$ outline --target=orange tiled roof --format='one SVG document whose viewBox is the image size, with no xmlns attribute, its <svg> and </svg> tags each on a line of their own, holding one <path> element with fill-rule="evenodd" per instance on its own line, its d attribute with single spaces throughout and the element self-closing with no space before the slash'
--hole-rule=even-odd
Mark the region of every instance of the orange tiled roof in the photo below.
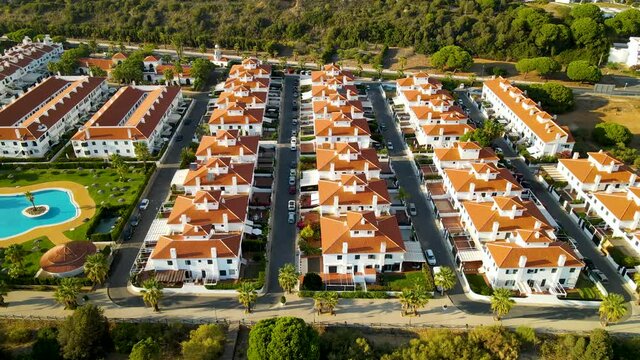
<svg viewBox="0 0 640 360">
<path fill-rule="evenodd" d="M 187 186 L 191 186 L 196 185 L 196 178 L 200 178 L 200 184 L 210 186 L 229 186 L 233 184 L 233 178 L 235 177 L 238 185 L 252 185 L 254 164 L 248 163 L 232 163 L 229 158 L 212 157 L 212 158 L 198 165 L 197 169 L 193 170 L 189 170 L 185 178 L 184 185 Z M 228 173 L 208 177 L 208 169 L 213 169 L 216 165 L 221 168 L 226 166 L 228 169 Z"/>
<path fill-rule="evenodd" d="M 335 171 L 346 171 L 350 170 L 357 171 L 363 171 L 367 162 L 369 170 L 379 170 L 381 169 L 378 157 L 375 149 L 360 149 L 357 143 L 336 143 L 334 149 L 316 149 L 316 160 L 317 170 L 322 171 L 328 171 L 330 168 L 330 164 L 333 163 L 335 167 Z M 346 153 L 358 154 L 356 159 L 348 161 L 339 159 L 339 154 L 348 154 Z"/>
<path fill-rule="evenodd" d="M 359 212 L 348 212 L 346 216 L 336 217 L 323 216 L 320 220 L 321 230 L 321 241 L 323 254 L 341 254 L 344 241 L 348 244 L 348 253 L 379 253 L 382 243 L 386 244 L 386 253 L 401 252 L 405 252 L 404 242 L 399 229 L 395 215 L 383 216 L 376 218 L 373 212 L 357 213 Z M 373 231 L 372 235 L 364 237 L 353 237 L 349 234 L 351 230 L 366 231 Z"/>
<path fill-rule="evenodd" d="M 212 156 L 224 157 L 239 156 L 241 148 L 244 155 L 257 155 L 259 143 L 259 136 L 238 136 L 238 130 L 218 130 L 215 136 L 203 136 L 196 151 L 196 156 L 207 156 L 209 149 Z M 235 139 L 236 143 L 234 146 L 219 145 L 220 141 L 226 142 L 229 139 Z"/>
<path fill-rule="evenodd" d="M 492 232 L 493 222 L 499 222 L 499 231 L 503 232 L 508 231 L 512 232 L 521 229 L 534 229 L 537 221 L 540 225 L 540 229 L 545 230 L 549 230 L 553 229 L 544 216 L 532 201 L 523 201 L 516 197 L 506 197 L 496 196 L 493 201 L 483 202 L 462 201 L 462 205 L 468 214 L 473 225 L 479 232 Z M 515 216 L 513 219 L 508 216 L 500 216 L 498 210 L 494 210 L 494 202 L 500 208 L 505 211 L 509 211 L 514 207 L 519 210 L 523 210 L 522 216 Z"/>
<path fill-rule="evenodd" d="M 473 171 L 465 169 L 445 169 L 444 171 L 452 185 L 455 192 L 468 192 L 472 183 L 476 186 L 474 192 L 485 192 L 489 193 L 494 192 L 502 192 L 506 191 L 508 182 L 512 184 L 511 191 L 520 191 L 522 189 L 517 181 L 507 169 L 503 168 L 497 169 L 493 163 L 475 163 L 471 165 L 474 167 L 475 172 L 483 174 L 486 172 L 485 168 L 491 172 L 497 174 L 496 178 L 486 180 L 481 178 L 477 178 Z"/>
<path fill-rule="evenodd" d="M 574 252 L 565 244 L 561 242 L 556 242 L 551 244 L 547 247 L 522 247 L 510 242 L 497 241 L 488 243 L 486 245 L 489 252 L 499 268 L 519 268 L 520 256 L 525 256 L 527 261 L 525 267 L 528 268 L 551 268 L 558 267 L 558 260 L 561 254 L 566 257 L 564 267 L 583 267 L 584 265 L 576 256 Z"/>
<path fill-rule="evenodd" d="M 422 128 L 425 134 L 429 136 L 437 136 L 441 135 L 445 136 L 458 135 L 463 135 L 468 132 L 474 130 L 473 126 L 466 124 L 433 124 L 429 125 L 423 125 Z M 440 132 L 442 129 L 442 135 Z"/>
<path fill-rule="evenodd" d="M 367 181 L 366 177 L 362 174 L 354 175 L 341 175 L 341 181 L 335 181 L 319 180 L 318 185 L 319 205 L 332 205 L 334 197 L 338 195 L 339 205 L 369 205 L 373 204 L 373 197 L 377 195 L 377 203 L 382 205 L 391 203 L 390 198 L 385 181 L 380 179 Z M 355 183 L 364 187 L 364 191 L 359 192 L 345 191 L 344 186 L 351 186 Z"/>
<path fill-rule="evenodd" d="M 223 214 L 227 215 L 229 223 L 242 223 L 245 221 L 249 199 L 247 195 L 228 195 L 222 196 L 220 190 L 212 194 L 217 198 L 209 203 L 219 203 L 219 207 L 217 210 L 211 209 L 207 211 L 196 208 L 196 204 L 203 203 L 203 200 L 197 201 L 194 197 L 178 196 L 175 201 L 174 206 L 167 220 L 167 224 L 180 224 L 182 215 L 186 215 L 188 224 L 196 226 L 204 226 L 223 223 Z"/>
<path fill-rule="evenodd" d="M 632 221 L 636 212 L 640 211 L 640 207 L 630 195 L 626 193 L 617 193 L 597 192 L 593 194 L 619 221 Z M 637 195 L 640 194 L 640 188 L 635 187 L 631 187 L 627 190 Z"/>
<path fill-rule="evenodd" d="M 208 259 L 212 258 L 211 248 L 215 248 L 217 257 L 224 258 L 238 257 L 240 253 L 241 235 L 237 233 L 218 234 L 208 240 L 186 240 L 179 236 L 161 236 L 158 241 L 150 257 L 152 259 L 171 259 L 171 248 L 176 249 L 176 254 L 178 259 Z"/>
</svg>

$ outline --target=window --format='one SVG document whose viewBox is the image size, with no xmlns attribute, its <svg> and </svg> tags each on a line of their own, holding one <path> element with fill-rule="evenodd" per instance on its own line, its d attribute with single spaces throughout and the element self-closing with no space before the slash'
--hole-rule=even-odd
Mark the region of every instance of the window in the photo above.
<svg viewBox="0 0 640 360">
<path fill-rule="evenodd" d="M 354 258 L 355 256 L 355 260 L 359 260 L 360 259 L 360 255 L 355 255 Z"/>
<path fill-rule="evenodd" d="M 337 260 L 342 260 L 342 255 L 337 255 Z"/>
<path fill-rule="evenodd" d="M 227 264 L 233 264 L 233 260 L 231 259 L 227 259 L 226 263 L 227 261 Z"/>
<path fill-rule="evenodd" d="M 515 285 L 515 280 L 508 280 L 504 282 L 506 287 L 511 287 Z"/>
<path fill-rule="evenodd" d="M 385 259 L 392 259 L 393 257 L 393 255 L 391 254 L 385 254 Z"/>
<path fill-rule="evenodd" d="M 576 268 L 571 268 L 569 272 L 572 273 L 574 273 L 576 270 Z"/>
<path fill-rule="evenodd" d="M 173 265 L 173 261 L 169 260 L 167 261 L 167 265 L 172 266 Z"/>
<path fill-rule="evenodd" d="M 368 259 L 376 259 L 376 255 L 368 255 Z"/>
<path fill-rule="evenodd" d="M 551 273 L 556 273 L 557 272 L 557 268 L 553 268 L 551 271 Z"/>
<path fill-rule="evenodd" d="M 561 284 L 565 284 L 566 279 L 562 278 L 560 279 L 559 280 L 560 285 Z"/>
<path fill-rule="evenodd" d="M 219 273 L 221 277 L 224 276 L 228 275 L 227 274 L 226 270 L 220 270 Z"/>
<path fill-rule="evenodd" d="M 527 273 L 530 274 L 537 273 L 537 269 L 527 269 Z"/>
<path fill-rule="evenodd" d="M 185 260 L 185 265 L 191 265 L 191 261 L 189 260 Z"/>
<path fill-rule="evenodd" d="M 213 260 L 207 260 L 207 264 L 211 265 L 212 263 L 213 265 Z"/>
</svg>

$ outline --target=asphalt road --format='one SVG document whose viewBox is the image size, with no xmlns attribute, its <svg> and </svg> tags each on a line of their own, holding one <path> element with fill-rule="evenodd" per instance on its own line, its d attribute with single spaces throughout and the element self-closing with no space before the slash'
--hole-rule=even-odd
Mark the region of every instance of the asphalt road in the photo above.
<svg viewBox="0 0 640 360">
<path fill-rule="evenodd" d="M 383 133 L 385 140 L 393 142 L 394 150 L 390 151 L 393 168 L 400 184 L 410 196 L 408 202 L 416 203 L 417 215 L 412 217 L 413 226 L 423 249 L 432 249 L 440 266 L 449 266 L 456 268 L 452 256 L 446 247 L 445 241 L 436 225 L 435 216 L 427 204 L 425 195 L 420 186 L 418 178 L 411 164 L 412 160 L 406 157 L 405 143 L 397 129 L 396 125 L 388 106 L 377 85 L 372 84 L 369 96 L 378 122 L 387 125 L 387 130 Z M 515 306 L 509 314 L 509 317 L 529 318 L 597 320 L 597 313 L 596 309 L 578 308 L 570 310 L 545 307 L 527 306 Z M 491 314 L 489 304 L 470 300 L 465 294 L 459 280 L 454 288 L 447 293 L 452 302 L 461 310 L 470 314 Z"/>
<path fill-rule="evenodd" d="M 150 200 L 149 207 L 140 213 L 140 221 L 130 240 L 123 242 L 115 255 L 107 285 L 110 298 L 119 305 L 135 306 L 143 304 L 141 298 L 130 294 L 127 290 L 127 283 L 129 279 L 129 272 L 145 237 L 162 203 L 166 198 L 170 190 L 170 183 L 178 168 L 182 148 L 188 146 L 201 117 L 205 114 L 208 100 L 207 94 L 199 94 L 192 97 L 196 102 L 188 118 L 182 121 L 190 121 L 188 125 L 184 124 L 179 134 L 183 136 L 183 141 L 176 141 L 167 149 L 167 153 L 163 163 L 159 165 L 155 176 L 148 185 L 148 191 L 146 198 Z"/>
<path fill-rule="evenodd" d="M 289 186 L 288 182 L 290 165 L 292 161 L 297 159 L 298 152 L 290 151 L 290 143 L 293 113 L 292 108 L 294 84 L 295 77 L 285 75 L 283 83 L 283 93 L 281 101 L 278 145 L 276 149 L 276 163 L 274 171 L 275 179 L 272 188 L 274 192 L 271 209 L 271 226 L 266 285 L 266 292 L 271 294 L 283 292 L 278 282 L 278 274 L 280 267 L 287 263 L 295 263 L 295 241 L 296 233 L 294 224 L 288 224 L 288 215 L 287 204 L 289 200 L 296 200 L 295 196 L 288 193 Z M 273 299 L 279 299 L 275 295 Z"/>
</svg>

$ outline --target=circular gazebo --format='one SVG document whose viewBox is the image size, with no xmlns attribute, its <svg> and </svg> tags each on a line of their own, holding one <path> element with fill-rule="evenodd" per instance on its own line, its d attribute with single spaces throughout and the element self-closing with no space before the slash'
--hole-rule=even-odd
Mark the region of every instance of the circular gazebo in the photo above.
<svg viewBox="0 0 640 360">
<path fill-rule="evenodd" d="M 96 246 L 91 241 L 73 241 L 68 243 L 56 246 L 52 248 L 43 255 L 40 260 L 40 266 L 42 270 L 42 275 L 47 275 L 53 277 L 69 277 L 78 275 L 82 273 L 86 257 L 97 252 Z"/>
</svg>

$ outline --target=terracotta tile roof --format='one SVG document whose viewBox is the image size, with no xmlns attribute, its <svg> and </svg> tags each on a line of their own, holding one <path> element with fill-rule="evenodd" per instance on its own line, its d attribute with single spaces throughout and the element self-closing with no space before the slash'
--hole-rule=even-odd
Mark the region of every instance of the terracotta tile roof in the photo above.
<svg viewBox="0 0 640 360">
<path fill-rule="evenodd" d="M 382 243 L 386 244 L 386 253 L 405 252 L 404 244 L 395 215 L 383 216 L 376 218 L 373 212 L 360 213 L 356 212 L 348 212 L 346 216 L 334 217 L 323 216 L 320 220 L 321 230 L 321 241 L 323 254 L 341 254 L 344 241 L 348 244 L 348 253 L 379 253 Z M 373 235 L 362 237 L 351 237 L 350 230 L 367 231 L 373 231 Z"/>
<path fill-rule="evenodd" d="M 366 163 L 368 166 L 369 170 L 380 170 L 380 164 L 375 149 L 360 149 L 357 143 L 336 143 L 334 149 L 324 149 L 320 148 L 316 149 L 316 156 L 317 170 L 322 171 L 329 171 L 331 162 L 335 165 L 335 171 L 346 171 L 350 170 L 359 171 L 364 171 Z M 348 154 L 346 153 L 357 154 L 356 159 L 348 161 L 339 158 L 340 154 Z"/>
<path fill-rule="evenodd" d="M 456 107 L 451 107 L 449 110 L 441 112 L 436 110 L 429 106 L 413 106 L 409 108 L 415 115 L 419 120 L 442 120 L 456 124 L 465 121 L 469 118 Z"/>
<path fill-rule="evenodd" d="M 123 60 L 128 58 L 129 57 L 125 54 L 121 52 L 117 52 L 119 53 L 115 53 L 112 57 L 112 59 L 119 60 Z"/>
<path fill-rule="evenodd" d="M 227 108 L 223 109 L 218 108 L 213 111 L 209 120 L 209 124 L 219 125 L 232 124 L 258 124 L 263 122 L 264 109 L 252 108 L 248 108 L 242 103 L 230 103 Z"/>
<path fill-rule="evenodd" d="M 391 204 L 390 197 L 387 188 L 386 181 L 378 179 L 374 180 L 367 180 L 363 173 L 358 175 L 342 175 L 340 181 L 319 180 L 318 187 L 319 201 L 320 205 L 333 205 L 334 197 L 337 196 L 339 205 L 351 205 L 355 206 L 362 205 L 373 205 L 373 196 L 377 196 L 377 204 L 382 205 Z M 344 186 L 352 186 L 355 183 L 365 188 L 361 191 L 355 192 L 345 190 Z"/>
<path fill-rule="evenodd" d="M 493 150 L 489 147 L 483 148 L 478 144 L 474 142 L 457 142 L 452 144 L 452 146 L 447 148 L 434 148 L 434 157 L 438 158 L 441 161 L 458 161 L 462 160 L 473 161 L 498 161 L 499 159 Z M 478 158 L 474 160 L 472 159 L 468 160 L 466 159 L 462 159 L 459 147 L 466 150 L 480 149 Z"/>
<path fill-rule="evenodd" d="M 526 243 L 552 243 L 555 241 L 548 237 L 547 235 L 540 231 L 532 230 L 521 229 L 516 231 L 517 235 Z"/>
<path fill-rule="evenodd" d="M 633 220 L 635 213 L 640 211 L 640 204 L 637 203 L 630 194 L 624 193 L 617 193 L 597 192 L 593 194 L 597 200 L 609 210 L 614 217 L 621 221 L 629 221 Z M 630 187 L 628 191 L 636 195 L 637 198 L 640 193 L 640 188 Z"/>
<path fill-rule="evenodd" d="M 211 204 L 216 203 L 220 208 L 206 210 L 197 208 L 197 204 L 204 204 L 204 199 L 200 197 L 197 202 L 194 197 L 179 196 L 176 199 L 172 210 L 167 221 L 168 224 L 180 224 L 182 215 L 187 215 L 187 223 L 194 226 L 205 226 L 213 224 L 222 224 L 224 214 L 227 215 L 229 223 L 244 223 L 246 216 L 249 199 L 248 195 L 229 195 L 221 196 L 219 190 L 217 194 L 212 194 L 218 198 L 208 203 Z"/>
<path fill-rule="evenodd" d="M 88 57 L 83 58 L 79 58 L 78 61 L 81 67 L 90 68 L 88 67 L 94 66 L 99 68 L 107 72 L 110 72 L 114 66 L 114 62 L 110 59 L 94 58 Z"/>
<path fill-rule="evenodd" d="M 135 140 L 149 138 L 175 99 L 181 92 L 180 88 L 175 86 L 158 86 L 146 87 L 128 86 L 119 89 L 117 93 L 96 113 L 92 117 L 74 136 L 72 140 L 86 140 L 90 138 Z"/>
<path fill-rule="evenodd" d="M 226 157 L 240 156 L 241 148 L 243 155 L 257 155 L 258 151 L 260 136 L 238 136 L 238 130 L 218 130 L 215 136 L 203 136 L 196 151 L 196 156 L 208 156 L 209 152 L 211 156 Z M 235 145 L 227 145 L 227 141 L 235 141 Z"/>
<path fill-rule="evenodd" d="M 434 78 L 429 76 L 426 72 L 419 72 L 413 76 L 409 76 L 396 80 L 397 86 L 402 87 L 408 87 L 416 85 L 415 79 L 422 79 L 427 78 L 427 83 L 441 89 L 442 85 L 441 82 Z"/>
<path fill-rule="evenodd" d="M 200 184 L 210 186 L 229 186 L 233 184 L 233 178 L 235 177 L 238 185 L 251 185 L 253 180 L 253 174 L 254 164 L 248 163 L 232 163 L 230 158 L 213 157 L 205 162 L 198 165 L 197 169 L 188 171 L 184 183 L 185 186 L 191 186 L 196 185 L 196 178 L 200 178 Z M 220 168 L 227 168 L 229 173 L 216 175 L 212 173 L 210 177 L 208 174 L 208 170 L 212 170 L 217 166 Z"/>
<path fill-rule="evenodd" d="M 157 62 L 160 60 L 158 59 L 154 56 L 152 55 L 148 55 L 150 56 L 146 56 L 143 61 L 146 62 Z"/>
<path fill-rule="evenodd" d="M 588 152 L 587 155 L 602 165 L 608 165 L 612 164 L 617 165 L 623 165 L 624 163 L 613 156 L 607 152 L 603 152 L 602 150 L 599 152 Z"/>
<path fill-rule="evenodd" d="M 526 257 L 526 268 L 553 268 L 558 267 L 558 262 L 560 255 L 564 255 L 566 258 L 564 266 L 581 268 L 585 265 L 578 259 L 573 251 L 565 244 L 561 242 L 550 243 L 548 247 L 522 247 L 510 242 L 497 241 L 488 243 L 486 245 L 489 252 L 499 268 L 519 268 L 520 256 Z"/>
<path fill-rule="evenodd" d="M 156 74 L 161 75 L 159 74 L 164 74 L 164 71 L 168 70 L 172 70 L 173 71 L 175 75 L 173 76 L 177 76 L 178 74 L 175 73 L 175 67 L 174 65 L 157 65 L 155 69 Z M 186 77 L 190 77 L 191 75 L 191 66 L 187 65 L 181 65 L 182 71 L 180 75 Z"/>
<path fill-rule="evenodd" d="M 358 136 L 369 136 L 371 132 L 367 122 L 365 119 L 351 119 L 347 116 L 335 116 L 335 120 L 327 120 L 319 119 L 314 121 L 315 132 L 315 136 L 356 136 L 356 128 Z M 349 122 L 348 126 L 337 125 L 336 121 L 343 122 Z M 343 115 L 345 114 L 335 113 L 332 115 Z M 331 132 L 331 135 L 328 133 Z"/>
<path fill-rule="evenodd" d="M 559 126 L 555 123 L 551 115 L 543 111 L 534 105 L 528 110 L 523 107 L 522 101 L 527 99 L 521 90 L 516 87 L 510 85 L 508 81 L 500 77 L 492 80 L 485 81 L 484 85 L 500 98 L 505 105 L 511 109 L 523 122 L 535 134 L 544 142 L 553 142 L 557 136 L 570 138 L 570 133 L 566 129 Z M 510 96 L 510 92 L 514 93 L 515 97 Z M 520 103 L 516 102 L 516 98 L 519 99 Z M 572 140 L 567 139 L 567 142 L 572 142 Z M 532 104 L 528 100 L 526 104 Z M 505 91 L 501 85 L 506 87 Z"/>
<path fill-rule="evenodd" d="M 635 173 L 627 166 L 619 162 L 616 159 L 605 154 L 593 153 L 598 154 L 597 159 L 602 159 L 607 158 L 617 161 L 614 163 L 619 169 L 611 172 L 598 170 L 595 164 L 588 159 L 559 159 L 559 162 L 566 167 L 573 176 L 582 183 L 590 184 L 595 183 L 595 179 L 598 174 L 601 178 L 600 183 L 624 183 L 629 182 L 632 177 Z M 609 163 L 603 165 L 609 166 Z"/>
<path fill-rule="evenodd" d="M 522 189 L 517 181 L 507 169 L 503 168 L 497 169 L 493 163 L 475 163 L 471 165 L 480 170 L 471 171 L 466 169 L 445 169 L 444 172 L 451 183 L 455 192 L 469 192 L 472 183 L 475 187 L 474 193 L 484 192 L 488 193 L 497 192 L 506 192 L 507 184 L 511 182 L 511 191 L 521 191 Z M 487 180 L 477 177 L 476 173 L 484 174 L 487 168 L 491 172 L 497 174 L 496 178 Z M 483 166 L 478 168 L 478 164 Z"/>
<path fill-rule="evenodd" d="M 17 99 L 0 110 L 0 140 L 35 140 L 55 125 L 74 108 L 105 82 L 105 78 L 89 77 L 76 77 L 65 79 L 51 76 L 27 92 Z M 16 131 L 20 132 L 20 137 L 17 136 Z M 40 107 L 35 110 L 36 105 Z M 21 121 L 20 125 L 16 124 Z"/>
<path fill-rule="evenodd" d="M 265 104 L 267 100 L 267 92 L 249 92 L 248 96 L 242 96 L 232 91 L 225 91 L 219 94 L 216 104 L 238 103 L 251 104 Z M 242 90 L 241 88 L 236 90 Z"/>
<path fill-rule="evenodd" d="M 245 86 L 251 89 L 261 89 L 268 90 L 269 84 L 269 79 L 265 78 L 255 78 L 252 80 L 246 82 L 241 79 L 235 78 L 227 78 L 225 82 L 224 89 L 226 91 L 230 91 L 239 86 Z"/>
<path fill-rule="evenodd" d="M 363 107 L 361 101 L 357 100 L 349 100 L 345 102 L 345 105 L 336 105 L 329 101 L 321 101 L 314 101 L 312 105 L 313 105 L 313 112 L 316 114 L 328 113 L 341 112 L 347 114 L 356 113 L 360 113 L 364 112 Z"/>
<path fill-rule="evenodd" d="M 215 248 L 217 257 L 222 258 L 227 258 L 238 257 L 240 253 L 241 239 L 241 235 L 237 233 L 229 233 L 217 235 L 212 238 L 205 240 L 187 240 L 183 239 L 179 236 L 161 236 L 158 241 L 150 257 L 152 259 L 158 259 L 167 260 L 171 259 L 171 248 L 176 249 L 176 254 L 178 259 L 208 259 L 212 258 L 211 248 Z"/>
<path fill-rule="evenodd" d="M 425 134 L 429 136 L 437 136 L 442 135 L 446 136 L 457 135 L 463 135 L 466 133 L 475 129 L 473 126 L 466 124 L 434 124 L 430 125 L 423 125 L 422 128 Z"/>
<path fill-rule="evenodd" d="M 493 222 L 499 222 L 499 231 L 504 232 L 512 232 L 521 229 L 536 229 L 535 225 L 538 221 L 539 229 L 545 230 L 549 230 L 553 229 L 544 216 L 532 201 L 523 201 L 516 197 L 499 197 L 494 197 L 494 201 L 482 202 L 463 201 L 462 204 L 468 214 L 473 226 L 480 232 L 491 232 L 493 228 Z M 523 211 L 522 215 L 512 218 L 509 216 L 501 216 L 498 210 L 494 205 L 505 211 L 511 211 L 514 206 L 518 210 Z"/>
</svg>

